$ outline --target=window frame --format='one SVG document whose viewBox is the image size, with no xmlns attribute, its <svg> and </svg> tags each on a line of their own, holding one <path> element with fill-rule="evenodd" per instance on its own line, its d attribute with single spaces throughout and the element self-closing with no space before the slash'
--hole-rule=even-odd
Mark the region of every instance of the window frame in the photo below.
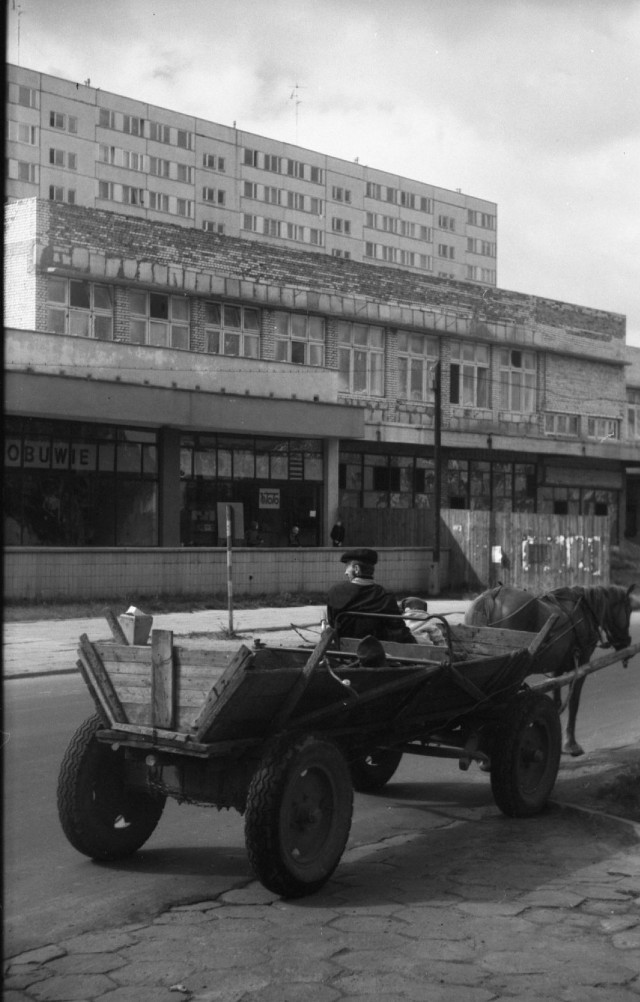
<svg viewBox="0 0 640 1002">
<path fill-rule="evenodd" d="M 339 391 L 353 396 L 385 397 L 385 362 L 386 340 L 384 326 L 358 324 L 348 321 L 337 321 Z M 369 343 L 373 336 L 380 340 L 380 344 Z"/>
<path fill-rule="evenodd" d="M 273 311 L 274 329 L 274 360 L 313 367 L 324 367 L 326 348 L 326 318 L 315 315 L 284 311 Z"/>
<path fill-rule="evenodd" d="M 500 409 L 509 413 L 526 414 L 534 414 L 537 409 L 537 358 L 534 352 L 508 348 L 498 348 Z M 516 357 L 520 357 L 522 365 L 518 366 Z M 520 403 L 517 397 L 521 397 Z"/>
<path fill-rule="evenodd" d="M 491 356 L 489 344 L 460 341 L 451 341 L 450 373 L 450 404 L 461 409 L 492 410 L 491 376 Z"/>
<path fill-rule="evenodd" d="M 217 300 L 205 300 L 204 308 L 205 351 L 210 354 L 221 355 L 229 357 L 259 358 L 262 321 L 260 310 L 254 307 L 248 307 L 235 303 L 229 303 Z M 234 318 L 233 311 L 239 311 L 239 324 L 227 322 L 227 317 Z M 208 312 L 213 316 L 214 308 L 219 309 L 219 322 L 207 317 Z M 232 348 L 233 338 L 237 338 L 237 351 Z M 254 319 L 258 323 L 253 325 Z M 252 324 L 248 322 L 251 317 Z"/>
</svg>

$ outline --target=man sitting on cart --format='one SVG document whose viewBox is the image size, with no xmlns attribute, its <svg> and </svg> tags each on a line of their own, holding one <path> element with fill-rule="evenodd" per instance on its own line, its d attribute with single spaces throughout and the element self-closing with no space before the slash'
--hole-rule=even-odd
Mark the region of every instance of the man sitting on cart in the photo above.
<svg viewBox="0 0 640 1002">
<path fill-rule="evenodd" d="M 415 644 L 416 640 L 399 613 L 399 606 L 394 596 L 373 580 L 375 564 L 379 561 L 377 551 L 363 548 L 345 551 L 341 556 L 341 562 L 346 563 L 345 574 L 346 580 L 331 587 L 327 597 L 327 617 L 329 625 L 337 631 L 339 637 L 362 638 L 372 636 L 379 640 Z"/>
</svg>

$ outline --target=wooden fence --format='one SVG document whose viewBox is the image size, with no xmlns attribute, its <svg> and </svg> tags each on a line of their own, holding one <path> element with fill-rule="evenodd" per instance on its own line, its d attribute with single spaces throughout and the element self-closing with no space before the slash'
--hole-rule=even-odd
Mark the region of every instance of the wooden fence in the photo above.
<svg viewBox="0 0 640 1002">
<path fill-rule="evenodd" d="M 562 516 L 520 513 L 502 513 L 448 509 L 441 512 L 442 544 L 448 551 L 448 586 L 455 589 L 480 590 L 500 582 L 539 593 L 564 585 L 605 585 L 609 583 L 610 552 L 610 527 L 608 518 L 591 516 Z"/>
</svg>

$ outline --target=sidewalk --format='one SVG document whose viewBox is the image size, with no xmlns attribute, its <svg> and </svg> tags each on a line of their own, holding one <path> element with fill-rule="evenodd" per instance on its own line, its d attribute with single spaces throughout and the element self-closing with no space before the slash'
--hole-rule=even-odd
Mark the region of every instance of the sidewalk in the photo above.
<svg viewBox="0 0 640 1002">
<path fill-rule="evenodd" d="M 190 1002 L 431 1002 L 487 1002 L 505 998 L 542 1002 L 638 1002 L 640 988 L 640 852 L 632 828 L 556 807 L 526 821 L 503 818 L 494 807 L 477 810 L 432 805 L 414 810 L 412 828 L 394 831 L 391 814 L 389 835 L 377 843 L 348 848 L 333 878 L 317 895 L 290 903 L 277 898 L 254 881 L 222 891 L 214 897 L 176 906 L 134 924 L 93 931 L 13 957 L 7 961 L 4 1002 L 170 1002 L 181 997 Z M 393 812 L 393 789 L 386 795 Z"/>
<path fill-rule="evenodd" d="M 111 637 L 106 619 L 98 618 L 55 620 L 5 624 L 3 642 L 3 676 L 5 680 L 47 674 L 76 671 L 78 638 L 85 633 L 94 641 Z M 233 627 L 237 638 L 218 641 L 226 646 L 236 646 L 243 642 L 250 646 L 254 639 L 262 639 L 274 646 L 316 642 L 319 636 L 320 622 L 326 612 L 325 607 L 305 605 L 294 607 L 233 610 Z M 229 629 L 229 615 L 227 610 L 204 610 L 206 611 L 165 613 L 154 617 L 154 628 L 171 630 L 180 641 L 195 642 L 195 635 L 206 636 L 207 642 L 216 640 Z M 460 622 L 468 605 L 466 600 L 430 600 L 430 612 L 449 615 L 451 622 Z M 292 628 L 292 624 L 302 629 L 298 632 Z"/>
</svg>

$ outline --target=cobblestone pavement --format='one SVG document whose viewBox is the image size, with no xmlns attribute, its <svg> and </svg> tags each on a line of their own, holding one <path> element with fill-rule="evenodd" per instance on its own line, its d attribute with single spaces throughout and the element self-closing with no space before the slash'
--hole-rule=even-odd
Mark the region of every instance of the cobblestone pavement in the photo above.
<svg viewBox="0 0 640 1002">
<path fill-rule="evenodd" d="M 640 856 L 637 830 L 601 818 L 555 807 L 543 815 L 524 821 L 509 820 L 488 809 L 480 820 L 439 818 L 430 807 L 422 828 L 347 851 L 333 879 L 317 895 L 294 902 L 282 901 L 254 881 L 213 899 L 175 907 L 139 924 L 87 933 L 7 960 L 4 1002 L 95 1002 L 170 1002 L 181 997 L 191 1002 L 329 1002 L 345 999 L 354 1002 L 485 1002 L 513 998 L 525 1002 L 638 1002 L 640 995 Z"/>
<path fill-rule="evenodd" d="M 211 899 L 174 907 L 134 924 L 88 932 L 5 960 L 4 1002 L 171 1002 L 182 997 L 189 1002 L 330 1002 L 343 999 L 352 1002 L 489 1002 L 507 999 L 538 1002 L 640 1002 L 640 826 L 556 805 L 538 817 L 524 820 L 505 819 L 494 807 L 471 810 L 428 804 L 411 830 L 347 850 L 332 880 L 315 896 L 292 902 L 280 900 L 254 880 Z M 211 628 L 191 617 L 184 626 L 171 615 L 170 626 L 178 636 Z M 40 624 L 9 624 L 32 627 L 21 633 L 25 643 L 44 643 Z M 277 616 L 254 626 L 271 630 L 286 623 Z M 79 630 L 67 626 L 60 634 L 75 643 Z M 315 610 L 307 609 L 296 621 L 313 623 Z M 83 628 L 95 639 L 95 629 Z"/>
</svg>

